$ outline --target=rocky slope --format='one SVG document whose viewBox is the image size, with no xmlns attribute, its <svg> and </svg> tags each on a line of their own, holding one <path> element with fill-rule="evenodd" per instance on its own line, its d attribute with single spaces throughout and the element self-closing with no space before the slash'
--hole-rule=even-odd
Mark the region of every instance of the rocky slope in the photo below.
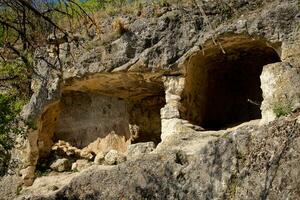
<svg viewBox="0 0 300 200">
<path fill-rule="evenodd" d="M 96 167 L 89 169 L 76 177 L 64 187 L 47 195 L 31 196 L 23 199 L 133 199 L 275 199 L 299 199 L 300 193 L 300 185 L 299 181 L 300 171 L 298 167 L 300 160 L 300 123 L 299 112 L 287 118 L 281 118 L 269 124 L 260 127 L 254 124 L 247 124 L 234 130 L 221 132 L 209 133 L 203 132 L 202 141 L 210 135 L 214 139 L 209 139 L 203 147 L 193 147 L 189 142 L 200 140 L 198 135 L 187 133 L 172 137 L 173 147 L 170 143 L 149 154 L 145 154 L 113 167 L 108 168 Z M 171 149 L 178 146 L 173 144 L 180 144 L 179 150 Z"/>
</svg>

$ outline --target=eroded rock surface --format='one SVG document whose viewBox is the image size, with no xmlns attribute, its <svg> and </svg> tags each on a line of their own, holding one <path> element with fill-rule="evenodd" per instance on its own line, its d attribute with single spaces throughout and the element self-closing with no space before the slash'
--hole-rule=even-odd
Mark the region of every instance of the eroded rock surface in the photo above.
<svg viewBox="0 0 300 200">
<path fill-rule="evenodd" d="M 121 34 L 115 34 L 110 26 L 117 17 L 108 17 L 103 20 L 103 32 L 100 37 L 82 38 L 78 45 L 73 42 L 60 44 L 62 65 L 58 66 L 57 57 L 51 51 L 51 46 L 39 49 L 36 55 L 46 59 L 36 61 L 36 73 L 32 85 L 34 93 L 29 104 L 24 108 L 22 116 L 32 126 L 28 134 L 27 149 L 24 164 L 24 183 L 32 184 L 36 166 L 43 159 L 47 159 L 54 144 L 62 138 L 77 148 L 66 147 L 66 154 L 77 154 L 75 149 L 84 148 L 79 153 L 81 157 L 91 159 L 96 156 L 95 163 L 120 164 L 106 168 L 94 168 L 83 172 L 64 187 L 47 194 L 28 195 L 28 199 L 227 199 L 294 199 L 299 197 L 299 170 L 295 167 L 299 162 L 299 124 L 294 116 L 283 118 L 260 127 L 255 123 L 225 131 L 226 126 L 232 126 L 242 122 L 260 117 L 259 107 L 261 103 L 263 121 L 266 117 L 264 111 L 274 110 L 272 102 L 280 102 L 283 95 L 291 104 L 295 113 L 299 102 L 299 44 L 300 38 L 298 33 L 299 15 L 299 8 L 296 0 L 272 0 L 268 1 L 252 0 L 238 1 L 224 0 L 222 1 L 209 1 L 168 5 L 157 8 L 146 6 L 138 17 L 131 13 L 126 16 L 119 15 L 127 30 Z M 159 145 L 153 152 L 147 150 L 138 157 L 125 161 L 124 154 L 131 143 L 150 141 Z M 261 95 L 259 76 L 261 71 L 265 71 L 262 77 L 263 100 Z M 276 83 L 274 88 L 266 75 L 269 71 Z M 203 131 L 214 128 L 225 130 L 215 131 Z"/>
<path fill-rule="evenodd" d="M 29 199 L 60 199 L 64 198 L 73 199 L 118 199 L 122 198 L 129 199 L 275 199 L 299 199 L 299 186 L 300 170 L 297 166 L 300 161 L 299 147 L 300 135 L 300 125 L 297 121 L 297 116 L 286 118 L 282 118 L 262 127 L 255 125 L 246 125 L 233 131 L 229 131 L 206 144 L 200 151 L 189 155 L 184 151 L 169 151 L 164 149 L 158 153 L 145 155 L 138 159 L 121 164 L 108 170 L 94 169 L 86 172 L 75 178 L 66 186 L 54 194 L 47 196 L 33 197 Z M 186 137 L 177 138 L 183 140 L 189 136 L 196 137 L 186 133 Z M 110 189 L 115 188 L 113 193 Z"/>
<path fill-rule="evenodd" d="M 261 105 L 263 122 L 268 122 L 274 120 L 278 115 L 280 116 L 295 110 L 300 109 L 300 68 L 292 66 L 290 63 L 286 63 L 282 62 L 268 65 L 264 67 L 261 77 L 261 86 L 264 93 L 263 94 L 264 100 L 262 106 Z"/>
</svg>

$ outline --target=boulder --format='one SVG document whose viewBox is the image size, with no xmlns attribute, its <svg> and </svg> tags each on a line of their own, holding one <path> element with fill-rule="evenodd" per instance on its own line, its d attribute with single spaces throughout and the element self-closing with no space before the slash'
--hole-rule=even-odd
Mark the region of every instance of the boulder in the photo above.
<svg viewBox="0 0 300 200">
<path fill-rule="evenodd" d="M 143 143 L 139 143 L 133 144 L 128 147 L 127 156 L 129 158 L 131 158 L 139 156 L 142 154 L 146 154 L 151 152 L 155 149 L 155 145 L 154 142 L 147 142 Z"/>
<path fill-rule="evenodd" d="M 97 154 L 94 160 L 94 163 L 99 165 L 104 163 L 105 159 L 105 155 L 101 152 Z"/>
<path fill-rule="evenodd" d="M 81 171 L 86 168 L 92 165 L 91 164 L 88 160 L 82 159 L 80 159 L 78 160 L 72 164 L 72 171 Z"/>
<path fill-rule="evenodd" d="M 22 176 L 23 184 L 26 186 L 31 186 L 33 184 L 35 177 L 35 166 L 29 166 L 26 168 L 21 170 L 20 173 Z"/>
<path fill-rule="evenodd" d="M 59 172 L 68 171 L 71 169 L 71 163 L 68 159 L 64 158 L 60 159 L 59 159 L 53 162 L 50 167 L 52 169 Z"/>
<path fill-rule="evenodd" d="M 126 161 L 126 156 L 122 154 L 115 150 L 110 150 L 105 156 L 105 163 L 108 165 L 112 165 L 119 164 L 125 161 Z"/>
<path fill-rule="evenodd" d="M 98 153 L 106 151 L 110 149 L 115 149 L 122 152 L 126 151 L 128 143 L 129 140 L 126 141 L 126 139 L 124 136 L 116 134 L 116 132 L 114 131 L 110 131 L 105 137 L 101 138 L 99 137 L 95 140 L 82 149 L 82 153 L 83 151 L 82 158 L 83 156 L 87 157 L 92 154 L 97 155 Z M 90 159 L 94 157 L 89 158 Z M 85 151 L 85 155 L 84 153 Z"/>
</svg>

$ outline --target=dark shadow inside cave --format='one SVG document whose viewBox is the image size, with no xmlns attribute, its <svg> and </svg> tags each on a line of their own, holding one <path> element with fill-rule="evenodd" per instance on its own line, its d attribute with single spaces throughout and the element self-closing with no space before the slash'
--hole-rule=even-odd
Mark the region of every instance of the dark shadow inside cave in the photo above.
<svg viewBox="0 0 300 200">
<path fill-rule="evenodd" d="M 254 119 L 261 118 L 260 105 L 263 99 L 260 84 L 260 76 L 263 66 L 270 63 L 279 62 L 280 58 L 274 49 L 268 46 L 262 41 L 249 40 L 236 44 L 232 44 L 224 45 L 225 55 L 218 46 L 202 52 L 192 57 L 186 69 L 186 84 L 183 95 L 183 102 L 182 117 L 193 123 L 201 126 L 206 129 L 215 130 L 228 127 Z"/>
</svg>

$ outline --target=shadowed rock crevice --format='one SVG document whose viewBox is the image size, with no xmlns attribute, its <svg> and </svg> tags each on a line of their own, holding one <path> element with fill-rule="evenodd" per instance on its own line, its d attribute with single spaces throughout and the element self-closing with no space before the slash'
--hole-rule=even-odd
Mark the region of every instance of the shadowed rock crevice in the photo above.
<svg viewBox="0 0 300 200">
<path fill-rule="evenodd" d="M 192 57 L 186 66 L 186 83 L 183 95 L 183 106 L 181 115 L 186 119 L 193 123 L 201 126 L 205 128 L 214 130 L 230 126 L 254 119 L 261 118 L 260 105 L 263 99 L 260 84 L 260 76 L 264 65 L 281 61 L 275 50 L 262 41 L 246 39 L 234 41 L 234 40 L 222 43 L 224 52 L 219 46 L 205 49 Z"/>
</svg>

